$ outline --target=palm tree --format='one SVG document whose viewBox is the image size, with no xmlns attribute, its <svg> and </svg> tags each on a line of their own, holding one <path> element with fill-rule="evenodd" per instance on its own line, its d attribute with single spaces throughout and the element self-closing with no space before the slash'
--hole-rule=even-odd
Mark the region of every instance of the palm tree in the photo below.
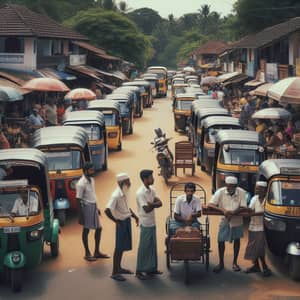
<svg viewBox="0 0 300 300">
<path fill-rule="evenodd" d="M 207 19 L 210 13 L 210 5 L 204 4 L 206 5 L 202 5 L 200 9 L 198 10 L 200 14 L 200 16 L 204 18 L 205 19 Z"/>
</svg>

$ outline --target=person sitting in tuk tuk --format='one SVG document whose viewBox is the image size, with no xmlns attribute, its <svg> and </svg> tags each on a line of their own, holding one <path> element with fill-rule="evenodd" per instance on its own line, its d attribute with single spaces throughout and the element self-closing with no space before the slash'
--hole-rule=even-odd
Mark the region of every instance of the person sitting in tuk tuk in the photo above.
<svg viewBox="0 0 300 300">
<path fill-rule="evenodd" d="M 249 225 L 248 238 L 248 242 L 244 259 L 253 261 L 253 266 L 252 266 L 245 270 L 245 273 L 254 273 L 261 272 L 259 261 L 261 262 L 263 276 L 267 277 L 271 275 L 271 272 L 266 263 L 265 258 L 265 244 L 264 227 L 263 220 L 265 199 L 267 190 L 267 182 L 263 181 L 257 181 L 255 187 L 255 196 L 251 200 L 249 207 L 251 210 L 251 220 Z"/>
<path fill-rule="evenodd" d="M 30 193 L 30 195 L 28 198 L 28 190 L 21 190 L 19 195 L 16 199 L 14 203 L 14 205 L 10 213 L 14 216 L 26 216 L 34 214 L 38 212 L 39 206 L 38 198 L 36 197 L 35 197 L 34 193 Z"/>
<path fill-rule="evenodd" d="M 219 228 L 218 239 L 219 263 L 213 270 L 216 274 L 217 273 L 221 272 L 224 268 L 225 241 L 234 242 L 233 248 L 234 252 L 233 262 L 232 267 L 233 271 L 236 272 L 241 270 L 237 262 L 238 257 L 240 248 L 240 240 L 243 236 L 243 217 L 238 215 L 242 208 L 247 208 L 246 191 L 238 186 L 238 181 L 236 177 L 232 176 L 227 176 L 225 179 L 226 186 L 218 189 L 213 196 L 210 201 L 208 206 L 221 212 L 224 216 L 221 220 Z"/>
<path fill-rule="evenodd" d="M 201 203 L 199 197 L 194 195 L 196 188 L 195 183 L 189 182 L 191 183 L 186 183 L 184 189 L 185 193 L 177 197 L 174 210 L 174 216 L 175 222 L 170 230 L 173 235 L 175 234 L 177 229 L 182 227 L 189 226 L 194 227 L 200 229 L 200 224 L 197 219 L 197 218 L 201 217 Z"/>
<path fill-rule="evenodd" d="M 280 150 L 281 141 L 277 135 L 273 133 L 275 132 L 274 131 L 270 129 L 267 129 L 265 132 L 265 136 L 267 149 L 268 153 L 270 156 L 275 157 L 276 155 Z"/>
</svg>

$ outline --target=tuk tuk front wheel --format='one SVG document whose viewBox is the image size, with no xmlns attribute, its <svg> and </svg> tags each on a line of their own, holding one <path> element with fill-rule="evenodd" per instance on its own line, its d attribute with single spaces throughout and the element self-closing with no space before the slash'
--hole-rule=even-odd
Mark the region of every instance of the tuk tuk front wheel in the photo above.
<svg viewBox="0 0 300 300">
<path fill-rule="evenodd" d="M 14 292 L 20 292 L 22 290 L 23 276 L 23 269 L 11 269 L 10 272 L 11 287 Z"/>
<path fill-rule="evenodd" d="M 57 240 L 54 244 L 54 242 L 50 244 L 50 249 L 51 255 L 54 259 L 55 258 L 59 255 L 59 237 L 57 237 Z"/>
<path fill-rule="evenodd" d="M 291 255 L 290 254 L 288 262 L 289 264 L 289 271 L 290 277 L 294 280 L 299 281 L 300 279 L 300 258 L 299 256 Z"/>
<path fill-rule="evenodd" d="M 57 218 L 59 221 L 60 226 L 63 227 L 66 223 L 66 213 L 65 209 L 60 209 L 56 211 L 57 217 Z"/>
</svg>

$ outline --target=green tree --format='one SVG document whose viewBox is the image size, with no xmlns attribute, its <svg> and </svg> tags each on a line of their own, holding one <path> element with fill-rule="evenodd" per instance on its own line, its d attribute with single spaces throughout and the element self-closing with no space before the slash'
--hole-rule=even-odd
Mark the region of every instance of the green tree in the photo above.
<svg viewBox="0 0 300 300">
<path fill-rule="evenodd" d="M 140 32 L 135 24 L 130 19 L 118 12 L 105 10 L 98 8 L 79 12 L 76 16 L 75 16 L 65 22 L 65 25 L 72 27 L 75 30 L 87 36 L 91 41 L 93 43 L 105 49 L 115 55 L 123 57 L 125 59 L 133 62 L 141 68 L 143 68 L 153 56 L 153 49 L 149 38 Z"/>
</svg>

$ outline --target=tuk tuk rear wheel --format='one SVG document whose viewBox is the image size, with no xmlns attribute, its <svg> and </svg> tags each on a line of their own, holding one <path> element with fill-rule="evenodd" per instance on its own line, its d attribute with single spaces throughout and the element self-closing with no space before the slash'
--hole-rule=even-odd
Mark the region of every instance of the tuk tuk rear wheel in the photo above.
<svg viewBox="0 0 300 300">
<path fill-rule="evenodd" d="M 14 292 L 20 292 L 22 290 L 23 276 L 23 270 L 21 269 L 11 269 L 10 272 L 11 287 Z"/>
<path fill-rule="evenodd" d="M 122 149 L 122 143 L 121 141 L 117 148 L 117 151 L 121 151 Z"/>
<path fill-rule="evenodd" d="M 298 281 L 300 280 L 300 257 L 298 256 L 290 255 L 289 258 L 289 272 L 290 276 L 293 280 Z"/>
<path fill-rule="evenodd" d="M 56 243 L 51 243 L 50 245 L 50 249 L 51 255 L 54 259 L 55 258 L 59 255 L 59 237 L 57 237 L 57 239 Z"/>
<path fill-rule="evenodd" d="M 56 211 L 57 217 L 57 218 L 59 221 L 60 226 L 63 227 L 66 223 L 66 213 L 65 209 L 60 209 Z"/>
</svg>

